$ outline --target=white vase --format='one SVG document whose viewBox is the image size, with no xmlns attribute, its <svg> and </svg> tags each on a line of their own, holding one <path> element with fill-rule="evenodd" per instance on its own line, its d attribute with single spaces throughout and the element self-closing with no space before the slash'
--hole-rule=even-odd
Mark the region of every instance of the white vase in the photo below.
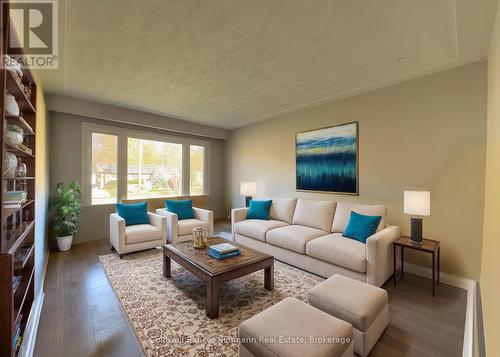
<svg viewBox="0 0 500 357">
<path fill-rule="evenodd" d="M 58 237 L 57 236 L 57 241 L 59 250 L 62 251 L 66 251 L 70 249 L 72 245 L 73 235 L 68 235 L 70 236 Z"/>
</svg>

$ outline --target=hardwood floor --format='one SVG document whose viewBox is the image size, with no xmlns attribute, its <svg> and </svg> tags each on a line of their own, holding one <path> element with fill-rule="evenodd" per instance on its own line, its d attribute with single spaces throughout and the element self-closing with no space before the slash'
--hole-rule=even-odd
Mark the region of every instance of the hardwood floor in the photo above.
<svg viewBox="0 0 500 357">
<path fill-rule="evenodd" d="M 110 285 L 97 256 L 111 253 L 109 242 L 101 240 L 77 245 L 67 252 L 51 252 L 44 288 L 46 294 L 37 337 L 34 356 L 39 357 L 78 356 L 143 356 L 142 350 Z M 377 357 L 409 356 L 410 357 L 461 356 L 465 319 L 466 291 L 442 284 L 437 288 L 435 299 L 431 295 L 430 280 L 409 274 L 405 276 L 394 289 L 390 280 L 384 287 L 389 294 L 391 324 L 375 347 L 370 356 Z M 230 231 L 230 225 L 226 222 L 216 222 L 215 231 Z"/>
</svg>

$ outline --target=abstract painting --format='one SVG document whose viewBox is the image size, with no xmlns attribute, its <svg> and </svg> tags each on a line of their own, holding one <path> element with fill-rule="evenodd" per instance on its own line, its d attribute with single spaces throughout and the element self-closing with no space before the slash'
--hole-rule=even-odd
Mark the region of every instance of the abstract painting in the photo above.
<svg viewBox="0 0 500 357">
<path fill-rule="evenodd" d="M 298 133 L 296 135 L 296 190 L 328 192 L 346 194 L 358 194 L 358 123 L 354 122 L 341 125 Z"/>
</svg>

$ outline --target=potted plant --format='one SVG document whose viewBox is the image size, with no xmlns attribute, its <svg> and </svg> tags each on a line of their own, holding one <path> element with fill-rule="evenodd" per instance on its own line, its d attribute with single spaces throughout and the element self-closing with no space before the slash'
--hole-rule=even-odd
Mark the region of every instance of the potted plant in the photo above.
<svg viewBox="0 0 500 357">
<path fill-rule="evenodd" d="M 52 204 L 54 212 L 54 228 L 57 235 L 57 242 L 60 251 L 66 251 L 71 248 L 73 237 L 77 232 L 80 219 L 81 207 L 81 197 L 80 186 L 78 182 L 72 181 L 66 186 L 62 183 L 58 183 L 55 188 L 55 195 L 52 201 Z"/>
</svg>

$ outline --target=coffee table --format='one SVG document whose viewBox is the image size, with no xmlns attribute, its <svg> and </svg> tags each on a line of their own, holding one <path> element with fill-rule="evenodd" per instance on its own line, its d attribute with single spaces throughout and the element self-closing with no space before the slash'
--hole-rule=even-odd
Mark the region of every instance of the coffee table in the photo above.
<svg viewBox="0 0 500 357">
<path fill-rule="evenodd" d="M 211 319 L 219 317 L 219 288 L 221 283 L 238 278 L 251 273 L 264 269 L 264 286 L 266 290 L 274 290 L 274 257 L 233 242 L 229 242 L 239 248 L 242 255 L 220 260 L 211 257 L 206 253 L 206 249 L 195 249 L 191 241 L 172 244 L 165 244 L 163 247 L 163 275 L 167 278 L 171 278 L 171 260 L 173 260 L 206 283 L 206 315 Z M 208 239 L 208 246 L 213 245 L 229 241 L 219 237 L 212 237 Z"/>
</svg>

